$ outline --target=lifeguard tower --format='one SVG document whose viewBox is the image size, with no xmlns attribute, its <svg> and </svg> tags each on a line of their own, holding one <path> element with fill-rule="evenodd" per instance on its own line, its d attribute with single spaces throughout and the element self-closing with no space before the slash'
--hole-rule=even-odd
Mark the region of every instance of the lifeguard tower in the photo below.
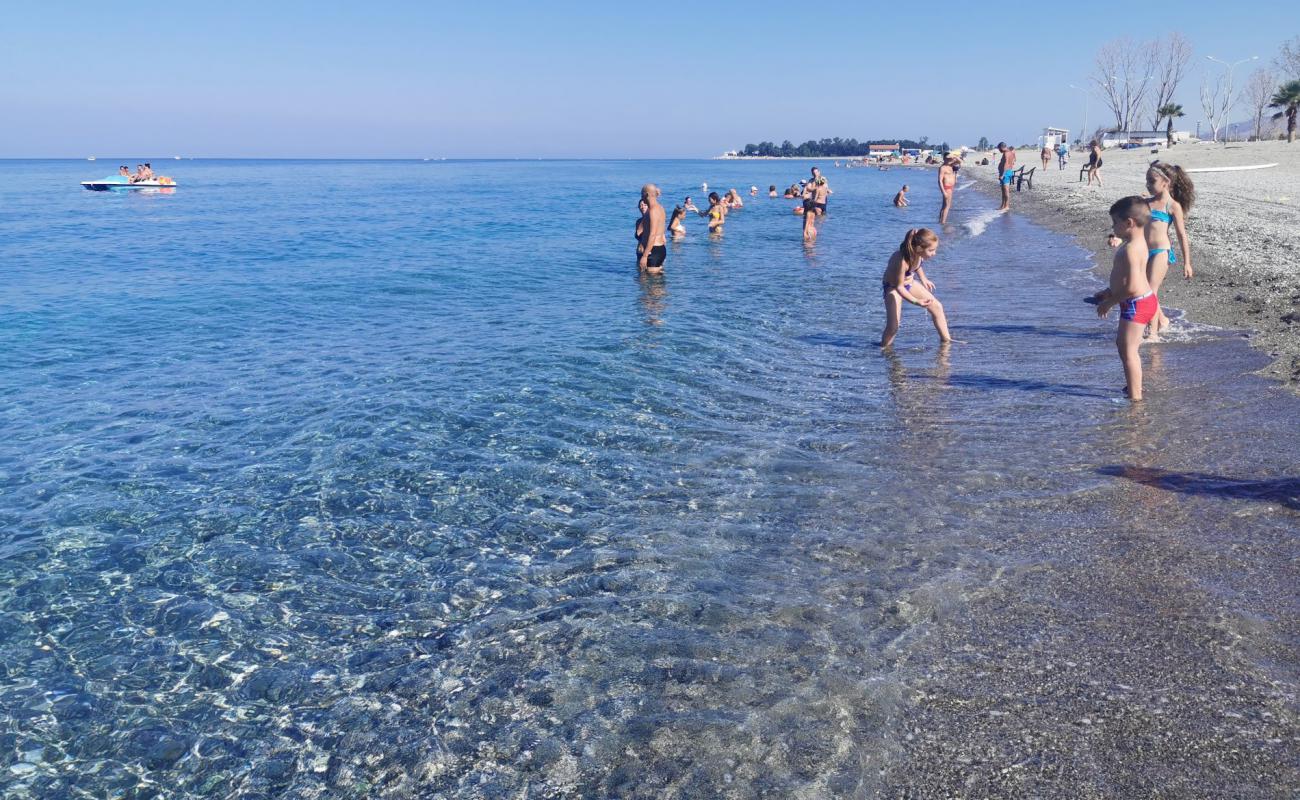
<svg viewBox="0 0 1300 800">
<path fill-rule="evenodd" d="M 1045 127 L 1042 134 L 1039 138 L 1039 146 L 1054 149 L 1061 143 L 1066 143 L 1068 147 L 1068 130 L 1059 128 L 1049 127 Z"/>
</svg>

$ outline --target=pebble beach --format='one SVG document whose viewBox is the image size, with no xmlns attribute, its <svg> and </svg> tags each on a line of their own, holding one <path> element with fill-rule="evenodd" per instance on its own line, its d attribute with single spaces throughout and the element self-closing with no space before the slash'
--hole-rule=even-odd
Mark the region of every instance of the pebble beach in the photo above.
<svg viewBox="0 0 1300 800">
<path fill-rule="evenodd" d="M 1032 187 L 1013 194 L 1011 208 L 1052 229 L 1074 235 L 1082 247 L 1094 251 L 1102 280 L 1110 258 L 1105 238 L 1108 231 L 1107 210 L 1112 202 L 1129 194 L 1145 194 L 1145 169 L 1156 158 L 1193 170 L 1277 164 L 1263 169 L 1191 173 L 1198 197 L 1187 223 L 1191 239 L 1195 277 L 1188 282 L 1172 271 L 1161 292 L 1163 303 L 1185 310 L 1188 318 L 1199 323 L 1247 331 L 1251 344 L 1269 356 L 1271 362 L 1260 373 L 1284 382 L 1293 391 L 1300 390 L 1300 161 L 1300 144 L 1273 141 L 1245 143 L 1185 143 L 1153 153 L 1151 148 L 1105 151 L 1101 189 L 1077 180 L 1087 154 L 1073 152 L 1064 170 L 1059 170 L 1055 158 L 1044 171 L 1036 150 L 1018 150 L 1019 163 L 1036 168 Z M 976 179 L 979 189 L 996 194 L 994 167 L 975 164 L 986 154 L 970 153 L 961 174 L 962 179 Z M 989 165 L 995 164 L 997 153 L 992 152 Z"/>
</svg>

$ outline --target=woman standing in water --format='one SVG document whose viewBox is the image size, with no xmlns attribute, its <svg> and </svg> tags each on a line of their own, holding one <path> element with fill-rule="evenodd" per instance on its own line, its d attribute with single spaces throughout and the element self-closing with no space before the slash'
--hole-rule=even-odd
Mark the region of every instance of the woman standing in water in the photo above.
<svg viewBox="0 0 1300 800">
<path fill-rule="evenodd" d="M 952 204 L 953 189 L 956 181 L 955 177 L 956 171 L 960 164 L 960 158 L 954 153 L 949 153 L 944 156 L 943 162 L 938 172 L 938 183 L 941 194 L 942 201 L 939 219 L 940 224 L 945 224 Z"/>
<path fill-rule="evenodd" d="M 1146 186 L 1151 195 L 1146 201 L 1152 215 L 1146 227 L 1146 237 L 1148 249 L 1147 276 L 1158 303 L 1160 289 L 1170 265 L 1178 264 L 1170 235 L 1171 225 L 1175 228 L 1181 252 L 1184 278 L 1190 280 L 1193 276 L 1190 248 L 1185 226 L 1185 217 L 1195 200 L 1194 186 L 1187 174 L 1180 166 L 1156 161 L 1151 164 L 1146 174 Z M 1147 325 L 1147 335 L 1155 340 L 1160 332 L 1169 326 L 1169 318 L 1158 308 L 1155 318 Z"/>
</svg>

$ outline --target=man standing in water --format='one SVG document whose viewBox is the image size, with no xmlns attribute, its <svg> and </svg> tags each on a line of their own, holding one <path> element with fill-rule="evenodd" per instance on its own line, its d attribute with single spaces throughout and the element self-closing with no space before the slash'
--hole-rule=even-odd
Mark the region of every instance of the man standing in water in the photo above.
<svg viewBox="0 0 1300 800">
<path fill-rule="evenodd" d="M 641 234 L 638 244 L 638 262 L 639 270 L 651 273 L 661 273 L 666 256 L 665 235 L 665 215 L 663 207 L 659 202 L 660 191 L 655 184 L 645 184 L 641 191 L 641 199 L 647 207 L 642 217 Z"/>
<path fill-rule="evenodd" d="M 998 163 L 999 177 L 1001 187 L 1002 203 L 998 210 L 1002 211 L 1009 210 L 1010 202 L 1010 190 L 1015 169 L 1016 157 L 1015 149 L 1004 142 L 999 142 L 997 149 L 1002 155 Z"/>
<path fill-rule="evenodd" d="M 827 206 L 827 200 L 831 191 L 826 180 L 822 175 L 818 167 L 814 166 L 811 170 L 812 178 L 805 186 L 803 193 L 805 212 L 811 210 L 819 216 L 825 215 Z"/>
</svg>

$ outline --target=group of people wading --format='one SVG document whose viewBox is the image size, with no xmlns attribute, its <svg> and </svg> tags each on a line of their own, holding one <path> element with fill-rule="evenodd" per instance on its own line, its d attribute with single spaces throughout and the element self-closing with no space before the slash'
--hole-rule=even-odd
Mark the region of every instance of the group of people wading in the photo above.
<svg viewBox="0 0 1300 800">
<path fill-rule="evenodd" d="M 1191 180 L 1179 166 L 1156 161 L 1150 165 L 1145 180 L 1150 197 L 1132 196 L 1117 201 L 1110 209 L 1115 253 L 1108 288 L 1088 298 L 1102 318 L 1115 306 L 1121 310 L 1116 342 L 1126 380 L 1124 392 L 1133 401 L 1142 400 L 1142 371 L 1138 349 L 1144 338 L 1154 341 L 1169 322 L 1159 305 L 1158 292 L 1170 265 L 1179 263 L 1170 231 L 1176 232 L 1185 278 L 1192 278 L 1191 255 L 1184 220 L 1195 198 Z M 880 281 L 886 321 L 879 344 L 883 349 L 891 346 L 900 328 L 903 305 L 907 303 L 926 309 L 943 346 L 953 342 L 943 305 L 934 294 L 935 287 L 922 266 L 936 255 L 940 237 L 929 228 L 911 228 L 889 259 Z M 645 273 L 661 273 L 666 257 L 666 230 L 676 239 L 686 234 L 682 221 L 689 209 L 709 218 L 709 233 L 720 235 L 728 210 L 744 206 L 734 189 L 724 198 L 710 192 L 710 207 L 704 211 L 695 209 L 689 198 L 673 211 L 671 222 L 666 222 L 658 186 L 647 183 L 641 190 L 641 215 L 636 226 L 638 266 Z M 788 189 L 785 196 L 792 199 L 797 191 L 803 203 L 793 211 L 802 216 L 805 242 L 815 241 L 817 221 L 825 215 L 830 188 L 817 167 L 812 167 L 812 178 Z M 962 159 L 957 151 L 945 154 L 936 179 L 941 196 L 940 223 L 946 224 Z M 1016 169 L 1016 149 L 1001 141 L 997 147 L 1000 157 L 996 166 L 1001 198 L 1000 212 L 1010 210 L 1010 188 Z M 1101 167 L 1100 148 L 1093 142 L 1090 166 L 1094 172 Z M 893 198 L 894 207 L 908 207 L 906 184 Z M 769 190 L 769 197 L 776 197 L 775 184 Z"/>
<path fill-rule="evenodd" d="M 670 233 L 675 241 L 683 238 L 687 233 L 684 223 L 687 213 L 692 211 L 708 219 L 708 230 L 711 235 L 721 236 L 729 212 L 744 207 L 744 203 L 738 191 L 733 188 L 722 197 L 715 191 L 708 194 L 709 205 L 704 211 L 696 207 L 688 196 L 668 216 L 659 200 L 662 193 L 657 185 L 649 183 L 642 186 L 639 204 L 640 214 L 635 229 L 639 270 L 653 274 L 662 272 L 667 253 L 666 240 Z M 800 182 L 786 191 L 785 198 L 800 197 L 802 202 L 793 212 L 802 217 L 803 239 L 807 242 L 816 241 L 817 223 L 826 213 L 829 197 L 833 193 L 819 168 L 815 166 L 811 168 L 811 178 Z M 777 198 L 777 191 L 775 184 L 769 186 L 768 197 Z M 750 196 L 758 196 L 757 186 L 750 186 Z"/>
</svg>

